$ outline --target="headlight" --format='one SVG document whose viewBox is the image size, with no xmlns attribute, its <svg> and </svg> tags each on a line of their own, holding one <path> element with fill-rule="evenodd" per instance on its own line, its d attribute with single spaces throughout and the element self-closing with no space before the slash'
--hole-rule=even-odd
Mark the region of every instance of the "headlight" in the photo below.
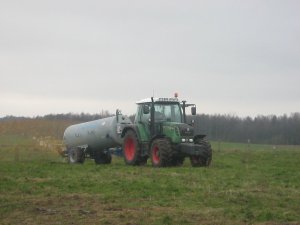
<svg viewBox="0 0 300 225">
<path fill-rule="evenodd" d="M 182 139 L 182 142 L 186 142 L 186 139 Z"/>
<path fill-rule="evenodd" d="M 192 143 L 193 143 L 193 139 L 189 139 L 189 142 Z"/>
</svg>

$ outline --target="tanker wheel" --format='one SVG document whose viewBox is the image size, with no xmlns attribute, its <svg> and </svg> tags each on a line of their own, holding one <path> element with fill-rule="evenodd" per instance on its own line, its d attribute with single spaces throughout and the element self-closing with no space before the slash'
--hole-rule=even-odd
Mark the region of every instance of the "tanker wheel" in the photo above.
<svg viewBox="0 0 300 225">
<path fill-rule="evenodd" d="M 172 164 L 172 150 L 171 145 L 169 140 L 165 139 L 157 139 L 152 142 L 150 150 L 150 155 L 153 168 L 154 167 L 164 167 L 171 166 Z"/>
<path fill-rule="evenodd" d="M 72 164 L 79 163 L 84 163 L 85 159 L 84 151 L 81 148 L 77 147 L 78 148 L 73 148 L 69 149 L 68 154 L 68 162 Z"/>
<path fill-rule="evenodd" d="M 98 152 L 95 152 L 94 156 L 94 160 L 96 164 L 110 164 L 112 160 L 111 154 L 109 153 L 105 153 L 97 151 Z"/>
<path fill-rule="evenodd" d="M 212 158 L 212 150 L 211 146 L 207 140 L 203 139 L 197 139 L 196 141 L 195 139 L 195 144 L 202 145 L 202 146 L 204 149 L 204 155 L 202 156 L 190 156 L 190 160 L 193 167 L 207 167 L 210 165 Z"/>
<path fill-rule="evenodd" d="M 146 161 L 141 155 L 141 150 L 138 141 L 138 139 L 135 132 L 131 130 L 130 130 L 128 131 L 127 131 L 124 137 L 123 146 L 124 160 L 127 165 L 142 165 L 146 163 L 147 162 L 147 158 Z"/>
</svg>

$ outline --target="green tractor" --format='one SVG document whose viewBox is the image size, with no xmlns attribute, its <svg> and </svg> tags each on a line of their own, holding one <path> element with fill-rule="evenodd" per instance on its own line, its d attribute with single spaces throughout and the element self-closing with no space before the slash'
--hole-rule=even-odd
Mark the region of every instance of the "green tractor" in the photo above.
<svg viewBox="0 0 300 225">
<path fill-rule="evenodd" d="M 196 106 L 193 104 L 188 104 L 184 101 L 180 102 L 176 95 L 175 98 L 150 98 L 137 102 L 137 109 L 134 124 L 127 124 L 122 127 L 123 149 L 124 160 L 127 165 L 145 165 L 149 157 L 153 166 L 156 167 L 181 166 L 183 164 L 185 157 L 189 157 L 192 166 L 197 167 L 210 165 L 212 158 L 212 151 L 210 143 L 205 139 L 205 135 L 194 133 L 194 121 L 190 126 L 186 121 L 186 108 L 191 106 L 191 114 L 196 116 Z"/>
</svg>

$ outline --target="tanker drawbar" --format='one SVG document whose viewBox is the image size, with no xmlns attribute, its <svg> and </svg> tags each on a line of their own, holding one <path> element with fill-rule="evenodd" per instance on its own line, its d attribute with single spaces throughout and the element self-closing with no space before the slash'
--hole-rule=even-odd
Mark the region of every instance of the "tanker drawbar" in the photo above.
<svg viewBox="0 0 300 225">
<path fill-rule="evenodd" d="M 107 164 L 111 162 L 111 155 L 108 149 L 122 146 L 123 141 L 121 137 L 122 127 L 127 124 L 132 124 L 131 120 L 127 116 L 121 115 L 119 111 L 117 111 L 117 114 L 118 115 L 106 118 L 83 123 L 72 125 L 67 128 L 64 133 L 63 141 L 66 147 L 65 154 L 67 156 L 70 163 L 84 163 L 85 158 L 89 157 L 94 159 L 96 164 Z"/>
</svg>

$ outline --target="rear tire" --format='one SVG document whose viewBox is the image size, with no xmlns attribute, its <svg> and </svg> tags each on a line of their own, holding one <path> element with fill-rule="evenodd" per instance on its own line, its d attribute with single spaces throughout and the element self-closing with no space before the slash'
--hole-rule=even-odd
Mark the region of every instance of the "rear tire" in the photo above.
<svg viewBox="0 0 300 225">
<path fill-rule="evenodd" d="M 136 133 L 132 130 L 128 130 L 130 131 L 127 131 L 124 137 L 123 146 L 122 145 L 123 149 L 124 160 L 127 165 L 142 165 L 146 163 L 147 161 L 147 157 L 146 159 L 141 156 L 141 150 Z"/>
<path fill-rule="evenodd" d="M 154 167 L 164 167 L 171 166 L 172 162 L 172 150 L 171 145 L 169 140 L 165 139 L 156 139 L 152 142 L 150 150 L 150 156 L 153 168 Z"/>
<path fill-rule="evenodd" d="M 203 139 L 197 139 L 196 141 L 195 139 L 195 144 L 202 145 L 202 146 L 204 149 L 204 156 L 190 156 L 190 160 L 193 167 L 207 167 L 211 164 L 212 156 L 212 149 L 210 144 L 207 140 Z"/>
<path fill-rule="evenodd" d="M 85 159 L 85 155 L 83 149 L 79 148 L 80 147 L 77 147 L 69 149 L 68 154 L 68 162 L 71 164 L 82 163 L 80 164 L 84 163 Z"/>
</svg>

